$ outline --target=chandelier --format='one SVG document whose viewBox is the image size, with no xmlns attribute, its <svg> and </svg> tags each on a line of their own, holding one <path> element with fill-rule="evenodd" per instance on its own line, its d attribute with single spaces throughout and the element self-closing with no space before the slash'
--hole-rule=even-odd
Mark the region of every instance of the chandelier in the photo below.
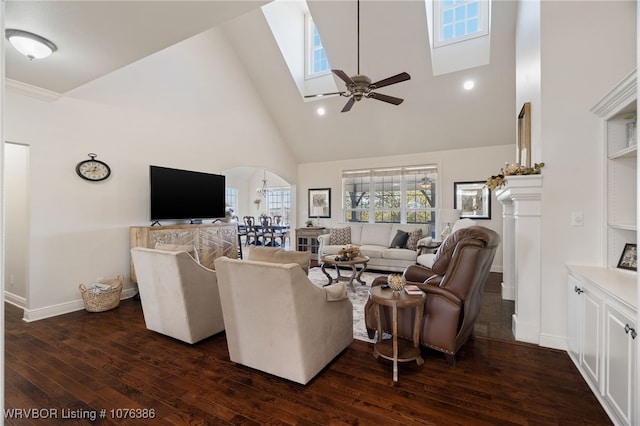
<svg viewBox="0 0 640 426">
<path fill-rule="evenodd" d="M 267 187 L 266 172 L 266 170 L 263 175 L 262 186 L 261 188 L 257 188 L 256 191 L 257 195 L 266 199 L 270 191 Z"/>
</svg>

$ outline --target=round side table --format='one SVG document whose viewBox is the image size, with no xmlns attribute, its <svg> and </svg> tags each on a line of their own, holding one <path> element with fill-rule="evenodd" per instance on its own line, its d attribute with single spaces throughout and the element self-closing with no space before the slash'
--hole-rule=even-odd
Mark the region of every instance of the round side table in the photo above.
<svg viewBox="0 0 640 426">
<path fill-rule="evenodd" d="M 378 336 L 377 341 L 374 345 L 374 358 L 380 357 L 393 361 L 393 381 L 398 382 L 398 362 L 405 362 L 415 360 L 418 365 L 422 365 L 424 362 L 420 354 L 419 342 L 420 330 L 420 326 L 423 314 L 424 305 L 426 298 L 426 294 L 416 295 L 409 295 L 403 290 L 396 293 L 390 289 L 382 289 L 381 286 L 371 288 L 370 293 L 372 300 L 376 305 L 377 330 Z M 402 338 L 398 338 L 398 308 L 416 308 L 415 320 L 413 328 L 413 342 Z M 388 306 L 392 307 L 392 339 L 382 340 L 382 332 L 380 306 Z"/>
</svg>

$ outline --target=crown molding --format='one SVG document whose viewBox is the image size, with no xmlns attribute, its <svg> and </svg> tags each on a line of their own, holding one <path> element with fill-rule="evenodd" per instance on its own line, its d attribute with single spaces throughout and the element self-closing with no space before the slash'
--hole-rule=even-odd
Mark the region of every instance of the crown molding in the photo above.
<svg viewBox="0 0 640 426">
<path fill-rule="evenodd" d="M 628 104 L 637 97 L 637 69 L 635 69 L 621 81 L 590 110 L 600 117 L 605 118 L 618 111 L 620 106 Z"/>
<path fill-rule="evenodd" d="M 5 78 L 5 86 L 7 90 L 12 92 L 42 100 L 50 102 L 56 101 L 58 99 L 62 96 L 62 94 L 25 83 L 10 79 Z"/>
</svg>

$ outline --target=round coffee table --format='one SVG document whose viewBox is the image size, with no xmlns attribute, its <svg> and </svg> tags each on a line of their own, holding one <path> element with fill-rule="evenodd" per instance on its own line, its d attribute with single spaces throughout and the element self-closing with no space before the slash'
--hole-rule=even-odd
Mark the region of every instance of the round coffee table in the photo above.
<svg viewBox="0 0 640 426">
<path fill-rule="evenodd" d="M 355 279 L 362 284 L 367 284 L 360 279 L 362 274 L 365 270 L 370 257 L 360 255 L 348 260 L 336 260 L 336 255 L 327 255 L 322 257 L 321 271 L 326 275 L 329 280 L 327 286 L 335 282 L 346 281 L 353 291 L 355 292 L 353 281 Z M 349 267 L 353 270 L 351 276 L 341 276 L 339 267 Z M 337 275 L 334 279 L 326 270 L 327 265 L 334 265 Z M 356 267 L 360 265 L 360 270 Z"/>
</svg>

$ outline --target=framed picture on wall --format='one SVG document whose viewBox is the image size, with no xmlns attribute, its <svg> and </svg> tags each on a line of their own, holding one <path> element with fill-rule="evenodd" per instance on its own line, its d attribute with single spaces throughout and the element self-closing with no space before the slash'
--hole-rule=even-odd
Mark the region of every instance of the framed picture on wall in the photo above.
<svg viewBox="0 0 640 426">
<path fill-rule="evenodd" d="M 454 182 L 454 208 L 460 211 L 460 218 L 481 219 L 491 219 L 491 203 L 490 190 L 485 185 L 485 181 L 474 181 L 470 182 Z"/>
<path fill-rule="evenodd" d="M 532 167 L 531 160 L 531 102 L 525 102 L 518 116 L 517 127 L 518 162 L 521 166 Z"/>
<path fill-rule="evenodd" d="M 637 271 L 637 244 L 627 243 L 624 248 L 621 256 L 617 266 L 619 268 Z"/>
<path fill-rule="evenodd" d="M 331 188 L 317 188 L 308 190 L 308 218 L 331 218 Z"/>
</svg>

